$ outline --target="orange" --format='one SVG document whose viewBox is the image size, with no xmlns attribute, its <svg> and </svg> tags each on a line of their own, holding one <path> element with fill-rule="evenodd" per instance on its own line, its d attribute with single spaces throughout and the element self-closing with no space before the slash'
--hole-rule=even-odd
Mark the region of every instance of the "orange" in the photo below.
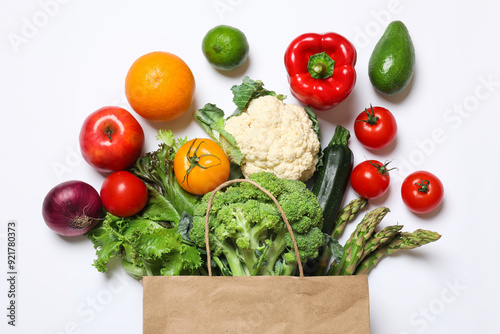
<svg viewBox="0 0 500 334">
<path fill-rule="evenodd" d="M 142 117 L 148 120 L 162 122 L 171 121 L 180 117 L 187 111 L 193 102 L 195 87 L 195 79 L 188 65 L 179 57 L 169 52 L 155 51 L 144 55 L 138 58 L 131 66 L 127 74 L 125 81 L 125 93 L 128 101 L 133 110 Z"/>
</svg>

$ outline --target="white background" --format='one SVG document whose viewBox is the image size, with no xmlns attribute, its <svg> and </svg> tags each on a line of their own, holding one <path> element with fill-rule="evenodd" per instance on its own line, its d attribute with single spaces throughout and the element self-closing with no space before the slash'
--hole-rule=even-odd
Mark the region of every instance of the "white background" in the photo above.
<svg viewBox="0 0 500 334">
<path fill-rule="evenodd" d="M 2 0 L 0 7 L 0 90 L 1 94 L 0 153 L 0 333 L 140 333 L 142 329 L 142 286 L 117 267 L 103 275 L 91 265 L 95 257 L 93 245 L 85 238 L 62 238 L 47 228 L 41 216 L 41 205 L 46 192 L 60 182 L 72 179 L 84 180 L 99 190 L 104 176 L 96 172 L 80 158 L 78 136 L 81 124 L 88 114 L 105 105 L 117 105 L 131 110 L 124 96 L 124 78 L 131 63 L 142 54 L 158 50 L 175 53 L 186 61 L 195 75 L 197 86 L 195 102 L 185 116 L 168 124 L 151 123 L 137 117 L 146 132 L 146 151 L 157 149 L 155 134 L 159 128 L 171 128 L 178 136 L 204 136 L 203 132 L 193 120 L 190 112 L 210 101 L 229 113 L 233 111 L 231 85 L 240 83 L 244 74 L 263 81 L 269 89 L 288 95 L 287 102 L 296 102 L 289 91 L 282 55 L 292 38 L 306 32 L 337 32 L 351 40 L 358 50 L 357 84 L 350 98 L 332 111 L 318 113 L 324 142 L 329 141 L 336 125 L 340 124 L 351 130 L 355 116 L 371 104 L 384 106 L 393 112 L 399 123 L 397 142 L 380 152 L 364 150 L 352 136 L 350 144 L 357 163 L 367 158 L 391 161 L 399 170 L 393 171 L 390 191 L 382 198 L 371 203 L 370 208 L 384 205 L 392 209 L 381 225 L 403 224 L 408 231 L 423 228 L 439 231 L 443 236 L 437 243 L 384 259 L 369 275 L 372 334 L 385 334 L 497 332 L 500 301 L 498 258 L 500 227 L 496 217 L 498 177 L 498 113 L 500 102 L 500 75 L 498 38 L 500 5 L 493 0 L 470 3 L 398 0 L 370 1 L 264 1 L 260 0 L 156 1 L 82 1 L 54 0 L 26 1 Z M 408 27 L 416 49 L 416 72 L 409 88 L 395 98 L 386 98 L 375 92 L 368 79 L 367 64 L 371 51 L 387 25 L 391 20 L 402 20 Z M 242 68 L 230 73 L 221 73 L 211 68 L 202 55 L 200 43 L 207 30 L 218 24 L 234 25 L 245 33 L 250 43 L 249 62 Z M 401 202 L 399 188 L 405 175 L 420 168 L 430 171 L 442 178 L 446 191 L 444 203 L 431 215 L 414 215 Z M 7 222 L 17 221 L 17 315 L 15 328 L 7 325 Z M 346 200 L 357 196 L 349 189 Z"/>
</svg>

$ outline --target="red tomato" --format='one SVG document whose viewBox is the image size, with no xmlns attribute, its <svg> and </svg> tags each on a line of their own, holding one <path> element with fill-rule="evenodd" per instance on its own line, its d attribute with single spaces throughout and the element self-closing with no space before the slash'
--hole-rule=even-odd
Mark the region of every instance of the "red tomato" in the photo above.
<svg viewBox="0 0 500 334">
<path fill-rule="evenodd" d="M 131 216 L 142 210 L 146 205 L 148 198 L 148 191 L 144 182 L 132 173 L 125 171 L 118 171 L 109 175 L 103 182 L 100 193 L 102 204 L 107 211 L 116 216 L 123 217 Z"/>
<path fill-rule="evenodd" d="M 401 193 L 403 201 L 410 210 L 416 213 L 428 213 L 435 209 L 442 201 L 444 194 L 444 188 L 442 182 L 432 173 L 425 171 L 417 171 L 407 176 L 402 184 Z"/>
<path fill-rule="evenodd" d="M 374 107 L 370 106 L 370 109 L 365 109 L 365 111 L 359 114 L 354 123 L 354 132 L 356 137 L 363 146 L 369 149 L 377 150 L 388 146 L 395 139 L 397 132 L 397 123 L 392 113 L 388 110 L 382 107 Z"/>
<path fill-rule="evenodd" d="M 387 169 L 388 163 L 384 164 L 376 160 L 367 160 L 357 165 L 352 171 L 350 180 L 353 190 L 361 197 L 369 200 L 379 198 L 386 192 L 389 187 L 390 181 L 389 169 Z"/>
</svg>

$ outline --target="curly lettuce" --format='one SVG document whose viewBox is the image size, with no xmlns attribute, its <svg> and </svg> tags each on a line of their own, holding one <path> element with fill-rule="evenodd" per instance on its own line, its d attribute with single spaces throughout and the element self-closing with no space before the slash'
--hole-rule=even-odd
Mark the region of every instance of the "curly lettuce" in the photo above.
<svg viewBox="0 0 500 334">
<path fill-rule="evenodd" d="M 173 160 L 178 148 L 188 140 L 176 139 L 171 131 L 160 130 L 157 138 L 162 142 L 158 150 L 146 154 L 139 158 L 130 171 L 142 179 L 148 188 L 149 196 L 148 202 L 145 208 L 134 216 L 121 218 L 107 213 L 103 221 L 86 235 L 93 242 L 97 257 L 93 265 L 101 272 L 106 272 L 112 258 L 120 260 L 124 269 L 135 278 L 140 279 L 145 276 L 199 274 L 203 272 L 202 266 L 204 262 L 198 249 L 181 235 L 186 233 L 179 230 L 185 228 L 185 224 L 180 223 L 184 217 L 192 215 L 199 198 L 183 190 L 178 183 L 173 172 Z"/>
</svg>

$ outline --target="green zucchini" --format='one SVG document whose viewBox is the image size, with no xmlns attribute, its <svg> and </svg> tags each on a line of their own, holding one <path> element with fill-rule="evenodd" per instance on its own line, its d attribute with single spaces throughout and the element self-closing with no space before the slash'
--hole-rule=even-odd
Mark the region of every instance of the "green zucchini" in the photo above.
<svg viewBox="0 0 500 334">
<path fill-rule="evenodd" d="M 324 233 L 331 234 L 345 195 L 353 165 L 353 154 L 348 145 L 348 141 L 350 134 L 348 130 L 340 125 L 336 127 L 335 132 L 328 146 L 323 149 L 323 164 L 318 168 L 312 191 L 317 197 L 318 201 L 322 208 L 324 221 L 322 229 Z"/>
</svg>

